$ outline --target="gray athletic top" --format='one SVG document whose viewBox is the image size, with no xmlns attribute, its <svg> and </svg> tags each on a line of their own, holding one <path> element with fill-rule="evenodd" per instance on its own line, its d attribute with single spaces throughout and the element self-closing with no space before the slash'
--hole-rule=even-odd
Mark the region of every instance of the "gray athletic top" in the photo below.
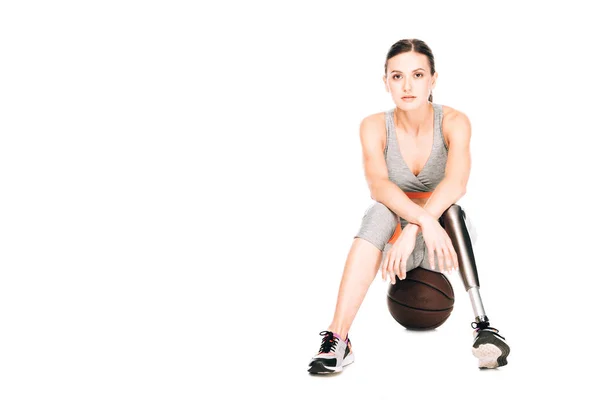
<svg viewBox="0 0 600 400">
<path fill-rule="evenodd" d="M 433 191 L 445 175 L 448 148 L 443 136 L 442 127 L 443 110 L 441 105 L 432 102 L 434 110 L 434 131 L 433 144 L 430 156 L 419 175 L 415 176 L 405 162 L 399 150 L 393 116 L 395 107 L 385 112 L 386 122 L 386 145 L 384 151 L 388 172 L 389 179 L 400 187 L 400 189 L 406 192 L 428 192 Z"/>
</svg>

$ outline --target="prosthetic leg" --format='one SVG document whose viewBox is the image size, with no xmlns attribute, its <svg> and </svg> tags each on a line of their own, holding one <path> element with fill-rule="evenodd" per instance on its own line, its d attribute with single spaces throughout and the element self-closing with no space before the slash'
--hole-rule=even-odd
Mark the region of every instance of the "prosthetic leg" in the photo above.
<svg viewBox="0 0 600 400">
<path fill-rule="evenodd" d="M 458 204 L 452 204 L 442 215 L 439 220 L 441 225 L 449 235 L 458 258 L 460 275 L 465 289 L 469 294 L 476 321 L 471 324 L 474 330 L 473 354 L 480 360 L 479 368 L 496 368 L 507 364 L 507 359 L 510 349 L 503 336 L 499 335 L 498 330 L 490 326 L 479 292 L 480 287 L 471 240 L 466 224 L 466 218 L 464 210 Z"/>
<path fill-rule="evenodd" d="M 453 204 L 444 212 L 440 218 L 440 223 L 449 235 L 458 258 L 460 275 L 465 289 L 469 294 L 475 317 L 475 321 L 479 327 L 489 327 L 489 320 L 485 313 L 482 301 L 479 292 L 480 287 L 471 239 L 466 224 L 464 212 L 459 205 Z"/>
</svg>

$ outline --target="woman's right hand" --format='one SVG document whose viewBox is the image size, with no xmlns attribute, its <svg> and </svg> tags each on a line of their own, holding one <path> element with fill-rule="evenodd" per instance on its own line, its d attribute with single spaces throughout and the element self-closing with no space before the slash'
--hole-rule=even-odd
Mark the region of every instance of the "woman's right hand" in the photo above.
<svg viewBox="0 0 600 400">
<path fill-rule="evenodd" d="M 438 265 L 440 272 L 450 272 L 459 268 L 457 255 L 450 238 L 445 230 L 441 226 L 438 221 L 434 217 L 430 216 L 422 219 L 420 226 L 424 240 L 428 250 L 429 265 L 430 265 L 432 269 L 436 269 L 435 260 L 435 254 L 437 254 L 437 258 L 440 264 Z"/>
</svg>

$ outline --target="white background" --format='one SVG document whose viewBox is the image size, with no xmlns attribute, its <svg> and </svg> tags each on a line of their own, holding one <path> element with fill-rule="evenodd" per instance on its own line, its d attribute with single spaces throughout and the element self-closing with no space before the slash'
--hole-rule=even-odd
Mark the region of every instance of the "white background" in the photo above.
<svg viewBox="0 0 600 400">
<path fill-rule="evenodd" d="M 429 398 L 466 396 L 549 395 L 583 394 L 592 388 L 597 357 L 597 250 L 598 101 L 597 20 L 588 2 L 314 2 L 182 2 L 173 1 L 4 2 L 0 9 L 0 399 L 109 399 L 332 398 L 388 399 L 414 395 Z M 381 80 L 388 47 L 402 38 L 419 38 L 431 46 L 439 76 L 433 101 L 465 112 L 472 124 L 472 169 L 466 195 L 457 202 L 468 210 L 477 230 L 476 258 L 485 311 L 512 348 L 507 367 L 481 371 L 471 352 L 473 310 L 458 274 L 449 274 L 457 298 L 451 317 L 434 332 L 411 333 L 391 319 L 384 299 L 388 285 L 376 277 L 349 331 L 357 361 L 335 377 L 309 377 L 306 368 L 332 318 L 346 256 L 371 199 L 363 172 L 358 126 L 365 116 L 395 107 Z"/>
</svg>

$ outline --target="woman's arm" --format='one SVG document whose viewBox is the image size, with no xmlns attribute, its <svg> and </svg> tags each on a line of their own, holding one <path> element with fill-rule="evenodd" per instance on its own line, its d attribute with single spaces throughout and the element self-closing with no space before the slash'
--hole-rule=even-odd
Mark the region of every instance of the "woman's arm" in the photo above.
<svg viewBox="0 0 600 400">
<path fill-rule="evenodd" d="M 371 186 L 371 194 L 373 199 L 383 204 L 396 214 L 410 223 L 420 225 L 423 218 L 430 217 L 430 216 L 427 210 L 412 201 L 396 184 L 387 179 L 376 182 Z"/>
</svg>

